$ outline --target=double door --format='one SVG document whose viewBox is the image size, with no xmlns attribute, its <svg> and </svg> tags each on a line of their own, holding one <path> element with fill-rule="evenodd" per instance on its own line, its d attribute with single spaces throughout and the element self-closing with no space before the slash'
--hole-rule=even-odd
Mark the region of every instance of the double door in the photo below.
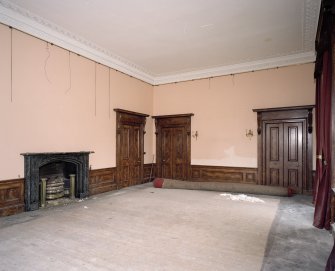
<svg viewBox="0 0 335 271">
<path fill-rule="evenodd" d="M 268 185 L 290 187 L 297 191 L 302 192 L 304 175 L 304 163 L 306 159 L 304 156 L 305 152 L 304 145 L 305 138 L 304 137 L 304 130 L 305 124 L 303 120 L 299 121 L 289 121 L 264 122 L 265 130 L 265 154 L 264 158 L 265 170 L 265 184 Z"/>
<path fill-rule="evenodd" d="M 313 146 L 312 142 L 313 122 L 313 105 L 306 105 L 304 106 L 282 107 L 276 108 L 254 109 L 252 110 L 257 113 L 257 122 L 258 126 L 257 130 L 258 138 L 258 184 L 287 187 L 293 188 L 296 193 L 310 193 L 312 190 L 312 154 Z"/>
</svg>

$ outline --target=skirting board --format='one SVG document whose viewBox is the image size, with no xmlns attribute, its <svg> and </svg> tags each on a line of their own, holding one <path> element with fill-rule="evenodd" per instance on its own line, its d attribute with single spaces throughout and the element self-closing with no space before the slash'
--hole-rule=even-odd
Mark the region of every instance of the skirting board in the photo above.
<svg viewBox="0 0 335 271">
<path fill-rule="evenodd" d="M 218 166 L 192 165 L 191 168 L 191 181 L 206 181 L 227 182 L 250 183 L 257 183 L 257 168 L 228 167 Z M 0 216 L 6 216 L 16 214 L 24 211 L 24 179 L 15 179 L 11 180 L 6 180 L 0 181 Z M 116 167 L 111 167 L 109 168 L 89 170 L 89 194 L 90 196 L 110 191 L 116 190 L 118 187 L 116 180 Z M 143 183 L 152 181 L 156 176 L 156 164 L 150 164 L 144 164 Z"/>
</svg>

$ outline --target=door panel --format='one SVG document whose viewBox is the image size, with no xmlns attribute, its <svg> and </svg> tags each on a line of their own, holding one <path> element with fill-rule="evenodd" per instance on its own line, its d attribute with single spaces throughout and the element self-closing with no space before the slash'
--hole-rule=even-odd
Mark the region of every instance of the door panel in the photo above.
<svg viewBox="0 0 335 271">
<path fill-rule="evenodd" d="M 173 179 L 183 179 L 184 173 L 184 163 L 185 159 L 184 148 L 184 129 L 182 128 L 174 128 L 173 131 L 173 151 L 174 149 L 173 156 Z"/>
<path fill-rule="evenodd" d="M 191 118 L 192 114 L 184 114 L 182 115 L 173 115 L 153 117 L 155 120 L 157 138 L 156 139 L 156 153 L 157 177 L 168 178 L 183 180 L 188 180 L 190 173 L 191 147 L 190 140 Z"/>
<path fill-rule="evenodd" d="M 120 165 L 121 167 L 122 184 L 119 186 L 124 187 L 129 186 L 131 177 L 130 164 L 130 143 L 131 131 L 131 127 L 129 126 L 124 125 L 122 130 L 121 133 L 120 140 L 122 148 L 121 149 Z"/>
<path fill-rule="evenodd" d="M 284 123 L 284 132 L 285 136 L 284 137 L 284 164 L 283 166 L 284 170 L 284 174 L 285 186 L 289 186 L 297 190 L 302 189 L 303 169 L 303 122 L 291 122 L 289 123 Z"/>
<path fill-rule="evenodd" d="M 281 185 L 282 178 L 281 169 L 275 168 L 271 168 L 269 169 L 270 175 L 269 177 L 268 177 L 270 181 L 268 185 L 273 185 L 277 186 Z"/>
<path fill-rule="evenodd" d="M 141 145 L 141 130 L 140 126 L 136 125 L 121 125 L 120 140 L 121 144 L 120 148 L 121 156 L 120 160 L 119 169 L 121 173 L 120 177 L 120 187 L 125 187 L 142 183 L 141 168 L 142 168 Z"/>
<path fill-rule="evenodd" d="M 270 185 L 287 187 L 289 186 L 299 193 L 302 192 L 303 182 L 303 122 L 278 121 L 273 123 L 265 123 L 265 158 L 264 162 L 265 168 L 265 184 Z"/>
<path fill-rule="evenodd" d="M 164 178 L 179 179 L 183 179 L 184 175 L 185 152 L 184 147 L 184 128 L 178 127 L 176 128 L 162 128 L 162 142 L 161 151 L 162 159 L 161 163 L 162 169 L 162 177 Z"/>
<path fill-rule="evenodd" d="M 266 166 L 265 177 L 266 183 L 267 185 L 282 186 L 283 184 L 283 139 L 282 141 L 283 135 L 283 124 L 279 123 L 267 123 L 266 126 L 266 153 L 265 162 Z"/>
<path fill-rule="evenodd" d="M 117 179 L 118 188 L 139 184 L 143 182 L 144 145 L 144 128 L 146 121 L 146 117 L 149 115 L 129 111 L 120 109 L 114 109 L 116 112 L 116 121 L 117 125 L 116 134 L 117 135 L 116 150 Z"/>
<path fill-rule="evenodd" d="M 131 147 L 131 155 L 130 153 L 131 159 L 131 164 L 133 169 L 132 176 L 131 184 L 134 185 L 142 183 L 141 176 L 141 160 L 140 131 L 140 126 L 132 126 Z"/>
<path fill-rule="evenodd" d="M 128 160 L 129 158 L 130 138 L 130 131 L 131 127 L 129 126 L 124 126 L 121 132 L 122 133 L 121 138 L 121 145 L 123 146 L 121 150 L 121 159 L 124 160 Z"/>
<path fill-rule="evenodd" d="M 172 128 L 162 128 L 162 137 L 161 154 L 162 158 L 161 159 L 162 173 L 162 177 L 165 178 L 173 178 L 172 171 L 173 171 L 172 166 L 172 159 L 173 161 L 172 152 L 172 132 L 173 132 Z"/>
</svg>

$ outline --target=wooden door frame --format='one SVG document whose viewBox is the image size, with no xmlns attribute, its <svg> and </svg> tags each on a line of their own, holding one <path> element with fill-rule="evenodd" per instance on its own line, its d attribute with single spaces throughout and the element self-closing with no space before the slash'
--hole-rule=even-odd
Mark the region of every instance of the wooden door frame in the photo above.
<svg viewBox="0 0 335 271">
<path fill-rule="evenodd" d="M 313 157 L 313 138 L 312 134 L 313 130 L 313 112 L 314 105 L 305 105 L 303 106 L 283 107 L 273 108 L 257 109 L 253 109 L 253 112 L 257 112 L 257 132 L 258 136 L 257 143 L 257 150 L 258 172 L 258 179 L 257 183 L 263 185 L 265 184 L 265 167 L 264 163 L 265 155 L 265 137 L 263 132 L 266 123 L 273 121 L 286 121 L 288 122 L 297 120 L 304 121 L 307 127 L 305 127 L 303 136 L 303 140 L 305 139 L 305 143 L 303 142 L 303 157 L 306 157 L 306 161 L 304 161 L 303 168 L 303 172 L 302 189 L 303 193 L 310 193 L 312 190 L 312 177 L 313 163 L 312 165 Z"/>
<path fill-rule="evenodd" d="M 121 166 L 120 168 L 121 162 L 121 131 L 123 125 L 140 126 L 140 153 L 142 153 L 141 159 L 140 176 L 141 180 L 143 180 L 144 155 L 144 140 L 146 119 L 149 115 L 141 113 L 126 110 L 117 108 L 113 109 L 116 113 L 116 177 L 117 189 L 121 188 L 119 186 L 121 179 Z"/>
<path fill-rule="evenodd" d="M 167 115 L 151 116 L 155 121 L 156 146 L 156 163 L 157 177 L 162 177 L 162 171 L 161 173 L 162 168 L 161 163 L 162 158 L 161 149 L 161 136 L 160 138 L 162 128 L 167 127 L 185 127 L 186 131 L 186 156 L 185 167 L 186 165 L 185 179 L 188 180 L 191 175 L 191 117 L 195 115 L 191 113 L 186 114 Z M 178 123 L 178 126 L 175 124 Z"/>
</svg>

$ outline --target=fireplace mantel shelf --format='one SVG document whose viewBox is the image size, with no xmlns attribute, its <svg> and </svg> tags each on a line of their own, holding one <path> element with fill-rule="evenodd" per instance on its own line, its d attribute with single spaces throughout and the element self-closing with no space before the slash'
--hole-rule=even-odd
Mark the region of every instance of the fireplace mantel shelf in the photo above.
<svg viewBox="0 0 335 271">
<path fill-rule="evenodd" d="M 44 155 L 56 155 L 73 154 L 87 154 L 94 153 L 94 151 L 80 151 L 78 152 L 49 152 L 33 153 L 28 153 L 30 152 L 25 153 L 21 153 L 20 155 L 25 156 Z"/>
</svg>

